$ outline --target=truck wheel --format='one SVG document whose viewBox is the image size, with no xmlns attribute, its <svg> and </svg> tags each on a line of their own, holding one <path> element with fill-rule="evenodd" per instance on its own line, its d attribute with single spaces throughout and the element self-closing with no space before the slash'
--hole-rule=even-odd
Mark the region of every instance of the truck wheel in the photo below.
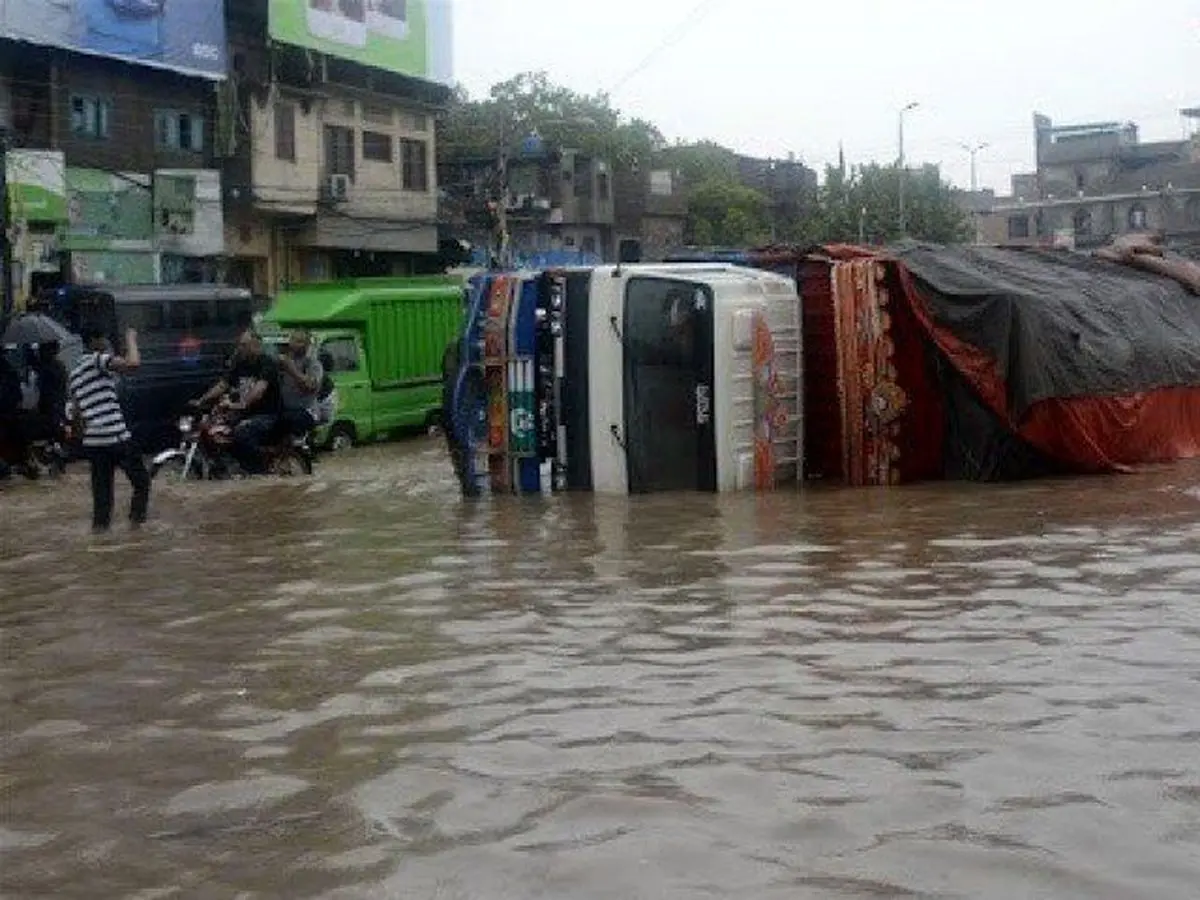
<svg viewBox="0 0 1200 900">
<path fill-rule="evenodd" d="M 338 423 L 331 428 L 329 439 L 329 447 L 332 452 L 340 452 L 352 448 L 355 441 L 353 427 L 345 423 Z"/>
</svg>

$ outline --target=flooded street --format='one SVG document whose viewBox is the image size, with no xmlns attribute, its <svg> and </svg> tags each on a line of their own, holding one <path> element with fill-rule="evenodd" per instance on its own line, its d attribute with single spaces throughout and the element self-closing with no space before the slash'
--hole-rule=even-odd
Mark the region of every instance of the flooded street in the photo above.
<svg viewBox="0 0 1200 900">
<path fill-rule="evenodd" d="M 7 898 L 437 898 L 443 900 L 933 897 L 1192 898 L 1200 881 L 1200 496 L 1200 467 L 1176 467 L 1145 475 L 1005 486 L 946 485 L 888 491 L 814 491 L 770 497 L 566 498 L 462 504 L 437 441 L 419 441 L 325 461 L 312 481 L 174 485 L 156 492 L 148 531 L 96 539 L 87 534 L 86 469 L 75 467 L 64 484 L 0 485 L 0 691 L 5 737 L 0 754 L 0 894 Z"/>
</svg>

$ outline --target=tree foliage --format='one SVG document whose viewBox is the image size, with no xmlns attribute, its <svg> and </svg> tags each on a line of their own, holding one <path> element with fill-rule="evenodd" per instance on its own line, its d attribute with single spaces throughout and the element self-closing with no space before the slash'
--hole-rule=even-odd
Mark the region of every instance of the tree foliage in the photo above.
<svg viewBox="0 0 1200 900">
<path fill-rule="evenodd" d="M 689 191 L 687 232 L 691 243 L 704 246 L 747 246 L 764 243 L 770 235 L 767 211 L 767 198 L 760 193 L 728 179 L 717 177 L 704 181 Z"/>
<path fill-rule="evenodd" d="M 906 236 L 919 240 L 940 243 L 953 243 L 967 239 L 969 231 L 966 217 L 955 201 L 953 190 L 942 178 L 937 166 L 929 165 L 903 172 L 897 167 L 871 163 L 846 171 L 839 167 L 827 166 L 813 221 L 812 238 L 819 242 L 852 242 L 885 243 L 904 238 L 900 222 L 900 178 L 905 177 Z"/>
<path fill-rule="evenodd" d="M 571 148 L 604 157 L 616 165 L 630 165 L 649 158 L 666 144 L 663 136 L 653 124 L 640 119 L 628 119 L 612 106 L 610 98 L 604 93 L 588 95 L 554 84 L 544 72 L 528 72 L 494 85 L 486 99 L 472 100 L 460 88 L 439 121 L 439 140 L 444 154 L 456 156 L 491 156 L 501 148 L 516 150 L 527 136 L 536 133 L 549 144 Z"/>
</svg>

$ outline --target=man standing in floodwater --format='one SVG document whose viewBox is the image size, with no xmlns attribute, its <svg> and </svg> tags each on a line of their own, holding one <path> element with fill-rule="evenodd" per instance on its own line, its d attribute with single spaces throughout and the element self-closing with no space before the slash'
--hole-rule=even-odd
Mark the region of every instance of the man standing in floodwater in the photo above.
<svg viewBox="0 0 1200 900">
<path fill-rule="evenodd" d="M 90 462 L 93 503 L 93 531 L 104 532 L 110 528 L 114 502 L 114 475 L 117 468 L 123 469 L 133 490 L 130 512 L 131 524 L 136 528 L 146 521 L 150 487 L 150 476 L 141 455 L 134 446 L 117 394 L 117 376 L 137 368 L 140 362 L 136 331 L 130 328 L 126 333 L 126 352 L 123 357 L 112 353 L 101 329 L 87 326 L 82 335 L 86 350 L 70 374 L 68 381 L 69 399 L 69 414 L 80 435 L 84 452 Z"/>
</svg>

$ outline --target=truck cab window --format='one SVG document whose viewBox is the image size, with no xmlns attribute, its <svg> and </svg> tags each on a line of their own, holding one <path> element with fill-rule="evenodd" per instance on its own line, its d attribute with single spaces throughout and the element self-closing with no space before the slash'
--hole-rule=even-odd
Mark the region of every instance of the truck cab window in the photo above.
<svg viewBox="0 0 1200 900">
<path fill-rule="evenodd" d="M 356 341 L 352 338 L 332 338 L 322 345 L 322 351 L 329 354 L 333 364 L 331 373 L 355 372 L 359 370 L 359 355 Z"/>
<path fill-rule="evenodd" d="M 712 392 L 713 388 L 712 299 L 704 286 L 661 278 L 633 278 L 626 288 L 623 336 L 624 350 L 625 439 L 629 490 L 634 493 L 654 491 L 714 489 L 716 481 Z"/>
</svg>

